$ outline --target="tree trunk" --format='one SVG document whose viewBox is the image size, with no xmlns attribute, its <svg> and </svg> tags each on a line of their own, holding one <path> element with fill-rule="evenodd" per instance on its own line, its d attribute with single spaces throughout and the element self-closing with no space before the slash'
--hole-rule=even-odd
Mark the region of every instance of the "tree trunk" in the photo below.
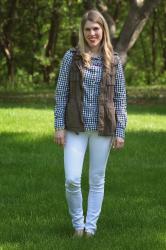
<svg viewBox="0 0 166 250">
<path fill-rule="evenodd" d="M 14 65 L 13 50 L 13 46 L 11 37 L 11 33 L 14 27 L 14 17 L 16 12 L 16 8 L 18 1 L 19 0 L 8 0 L 8 13 L 7 20 L 2 28 L 3 32 L 2 31 L 2 36 L 0 39 L 0 47 L 6 59 L 6 63 L 8 71 L 8 80 L 12 83 L 14 83 Z"/>
<path fill-rule="evenodd" d="M 113 41 L 115 39 L 116 25 L 114 20 L 110 14 L 108 12 L 108 6 L 104 3 L 102 2 L 104 1 L 97 1 L 97 6 L 100 12 L 101 12 L 105 19 L 108 25 L 110 33 L 111 41 Z"/>
<path fill-rule="evenodd" d="M 5 37 L 5 39 L 4 37 L 1 43 L 0 41 L 0 47 L 6 59 L 6 63 L 8 75 L 8 79 L 10 83 L 14 83 L 14 63 L 13 56 L 11 40 L 9 38 Z"/>
<path fill-rule="evenodd" d="M 116 6 L 115 10 L 113 14 L 113 18 L 115 22 L 119 16 L 121 6 L 122 2 L 122 0 L 116 0 L 115 3 L 116 1 Z"/>
<path fill-rule="evenodd" d="M 156 43 L 157 39 L 156 26 L 156 11 L 154 10 L 153 14 L 152 27 L 151 29 L 152 33 L 151 38 L 152 36 L 152 42 L 151 40 L 152 44 L 152 71 L 154 76 L 155 76 L 156 70 Z"/>
<path fill-rule="evenodd" d="M 76 31 L 72 31 L 71 36 L 71 44 L 73 47 L 77 47 L 76 46 L 78 43 L 78 33 Z"/>
<path fill-rule="evenodd" d="M 165 5 L 162 6 L 164 11 L 163 20 L 163 25 L 162 27 L 162 22 L 161 24 L 159 20 L 160 20 L 158 17 L 157 24 L 159 37 L 162 50 L 163 62 L 163 66 L 161 72 L 162 74 L 165 70 L 166 72 L 166 44 L 165 40 L 166 38 L 165 38 L 166 22 L 166 8 Z"/>
<path fill-rule="evenodd" d="M 55 48 L 57 40 L 59 28 L 60 22 L 60 14 L 59 9 L 62 3 L 58 3 L 58 1 L 54 0 L 53 4 L 53 8 L 52 13 L 51 22 L 49 34 L 48 42 L 46 46 L 45 47 L 45 57 L 50 59 L 50 64 L 45 66 L 43 66 L 43 72 L 44 82 L 48 84 L 49 84 L 50 80 L 50 74 L 52 71 L 54 67 L 55 61 L 54 57 L 55 53 Z"/>
<path fill-rule="evenodd" d="M 83 0 L 83 4 L 85 11 L 87 11 L 96 7 L 96 1 L 92 0 Z"/>
<path fill-rule="evenodd" d="M 119 39 L 115 47 L 115 50 L 119 53 L 121 57 L 122 63 L 125 63 L 127 59 L 127 55 L 128 51 L 132 48 L 139 36 L 150 15 L 150 14 L 154 9 L 160 2 L 160 0 L 143 0 L 131 0 L 131 8 L 129 12 L 128 16 L 120 34 Z"/>
</svg>

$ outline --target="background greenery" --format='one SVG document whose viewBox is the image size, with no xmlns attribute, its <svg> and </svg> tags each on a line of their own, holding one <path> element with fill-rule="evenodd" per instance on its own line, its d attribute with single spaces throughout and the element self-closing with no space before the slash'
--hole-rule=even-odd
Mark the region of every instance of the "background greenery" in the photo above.
<svg viewBox="0 0 166 250">
<path fill-rule="evenodd" d="M 7 0 L 1 0 L 0 5 L 0 90 L 25 89 L 27 90 L 45 87 L 50 87 L 55 85 L 60 63 L 61 60 L 66 50 L 73 46 L 75 36 L 78 32 L 79 23 L 82 15 L 88 7 L 94 7 L 99 9 L 103 8 L 107 8 L 106 14 L 113 19 L 116 27 L 114 40 L 118 39 L 119 36 L 131 7 L 133 1 L 111 0 L 100 1 L 94 0 L 94 1 L 72 0 L 68 1 L 48 0 L 49 1 L 42 0 L 38 1 L 34 0 L 29 1 Z M 125 69 L 126 77 L 127 86 L 164 85 L 166 81 L 166 38 L 165 34 L 166 26 L 166 2 L 162 0 L 151 13 L 148 21 L 133 47 L 129 52 Z M 9 62 L 12 64 L 10 69 Z"/>
</svg>

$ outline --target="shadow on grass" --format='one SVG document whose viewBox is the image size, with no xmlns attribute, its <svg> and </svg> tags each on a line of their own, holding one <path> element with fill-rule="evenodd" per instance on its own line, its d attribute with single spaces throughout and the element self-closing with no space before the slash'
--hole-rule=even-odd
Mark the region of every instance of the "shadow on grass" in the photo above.
<svg viewBox="0 0 166 250">
<path fill-rule="evenodd" d="M 138 104 L 128 104 L 128 114 L 139 114 L 137 115 L 144 114 L 151 114 L 151 115 L 155 114 L 162 115 L 166 115 L 166 109 L 164 104 L 155 104 L 148 103 L 140 105 Z"/>
<path fill-rule="evenodd" d="M 51 137 L 46 137 L 36 138 L 32 135 L 27 133 L 2 133 L 0 137 L 1 144 L 0 149 L 0 174 L 1 178 L 0 191 L 1 202 L 0 205 L 0 232 L 1 230 L 0 244 L 9 243 L 30 244 L 35 244 L 36 249 L 41 249 L 41 245 L 45 244 L 45 249 L 50 249 L 46 242 L 52 242 L 53 245 L 57 244 L 55 249 L 66 249 L 66 239 L 70 240 L 72 233 L 71 223 L 66 204 L 64 188 L 63 153 L 62 149 L 53 144 Z M 131 249 L 131 240 L 136 249 L 155 249 L 158 243 L 158 250 L 162 244 L 158 235 L 163 233 L 166 228 L 164 221 L 166 204 L 165 197 L 166 175 L 165 160 L 165 149 L 164 142 L 166 138 L 166 134 L 162 132 L 152 133 L 143 131 L 136 133 L 127 133 L 126 146 L 121 152 L 116 151 L 112 151 L 108 163 L 106 177 L 106 183 L 105 198 L 101 217 L 99 221 L 99 228 L 98 233 L 99 241 L 96 249 L 105 249 L 101 240 L 100 235 L 105 242 L 105 246 L 110 243 L 111 238 L 112 249 Z M 88 163 L 85 161 L 83 188 L 87 196 L 88 190 Z M 142 241 L 147 246 L 142 248 Z"/>
<path fill-rule="evenodd" d="M 46 108 L 53 109 L 55 101 L 54 100 L 54 91 L 45 91 L 47 92 L 43 92 L 39 93 L 38 92 L 26 93 L 0 93 L 0 107 L 3 108 L 21 108 L 19 107 L 28 108 L 41 109 Z"/>
<path fill-rule="evenodd" d="M 35 100 L 33 99 L 27 99 L 27 101 L 24 99 L 12 100 L 0 100 L 0 108 L 5 108 L 3 109 L 10 108 L 24 108 L 43 109 L 52 109 L 53 111 L 55 103 L 54 98 L 51 99 L 47 98 L 39 98 Z M 127 109 L 129 114 L 140 114 L 141 111 L 141 114 L 162 114 L 160 115 L 166 114 L 165 104 L 160 104 L 148 102 L 141 104 L 133 104 L 129 103 Z"/>
<path fill-rule="evenodd" d="M 42 109 L 54 109 L 54 100 L 48 101 L 50 100 L 41 100 L 31 101 L 33 102 L 29 101 L 28 102 L 22 101 L 14 101 L 2 102 L 2 100 L 0 100 L 0 108 L 8 109 L 9 108 L 25 108 Z"/>
</svg>

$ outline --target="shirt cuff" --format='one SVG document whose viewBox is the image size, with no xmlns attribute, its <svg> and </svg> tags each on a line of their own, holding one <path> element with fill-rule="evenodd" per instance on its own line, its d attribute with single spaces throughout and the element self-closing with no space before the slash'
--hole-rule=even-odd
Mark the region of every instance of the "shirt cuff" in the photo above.
<svg viewBox="0 0 166 250">
<path fill-rule="evenodd" d="M 54 124 L 55 129 L 60 130 L 61 129 L 65 129 L 65 127 L 63 119 L 56 119 L 55 122 L 55 126 Z"/>
<path fill-rule="evenodd" d="M 61 130 L 65 130 L 65 128 L 63 127 L 57 127 L 59 128 L 55 127 L 55 128 L 56 131 Z"/>
<path fill-rule="evenodd" d="M 116 129 L 115 136 L 118 137 L 123 138 L 124 140 L 125 136 L 125 129 L 121 128 L 122 127 L 117 127 Z"/>
</svg>

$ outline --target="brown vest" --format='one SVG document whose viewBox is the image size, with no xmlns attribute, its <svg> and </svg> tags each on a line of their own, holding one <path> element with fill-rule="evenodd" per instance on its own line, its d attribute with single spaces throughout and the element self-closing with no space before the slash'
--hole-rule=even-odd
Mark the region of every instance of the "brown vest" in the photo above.
<svg viewBox="0 0 166 250">
<path fill-rule="evenodd" d="M 69 95 L 65 115 L 65 126 L 67 130 L 73 131 L 77 133 L 85 131 L 82 113 L 83 107 L 83 80 L 84 70 L 81 56 L 78 50 L 72 48 L 73 54 L 73 58 L 70 70 L 69 81 Z M 111 64 L 110 73 L 106 75 L 104 69 L 103 72 L 102 79 L 100 84 L 99 107 L 99 112 L 98 129 L 98 134 L 102 136 L 108 136 L 115 135 L 116 123 L 115 111 L 113 99 L 114 95 L 115 76 L 116 70 L 116 65 L 118 61 L 116 53 L 114 53 L 113 63 Z"/>
</svg>

